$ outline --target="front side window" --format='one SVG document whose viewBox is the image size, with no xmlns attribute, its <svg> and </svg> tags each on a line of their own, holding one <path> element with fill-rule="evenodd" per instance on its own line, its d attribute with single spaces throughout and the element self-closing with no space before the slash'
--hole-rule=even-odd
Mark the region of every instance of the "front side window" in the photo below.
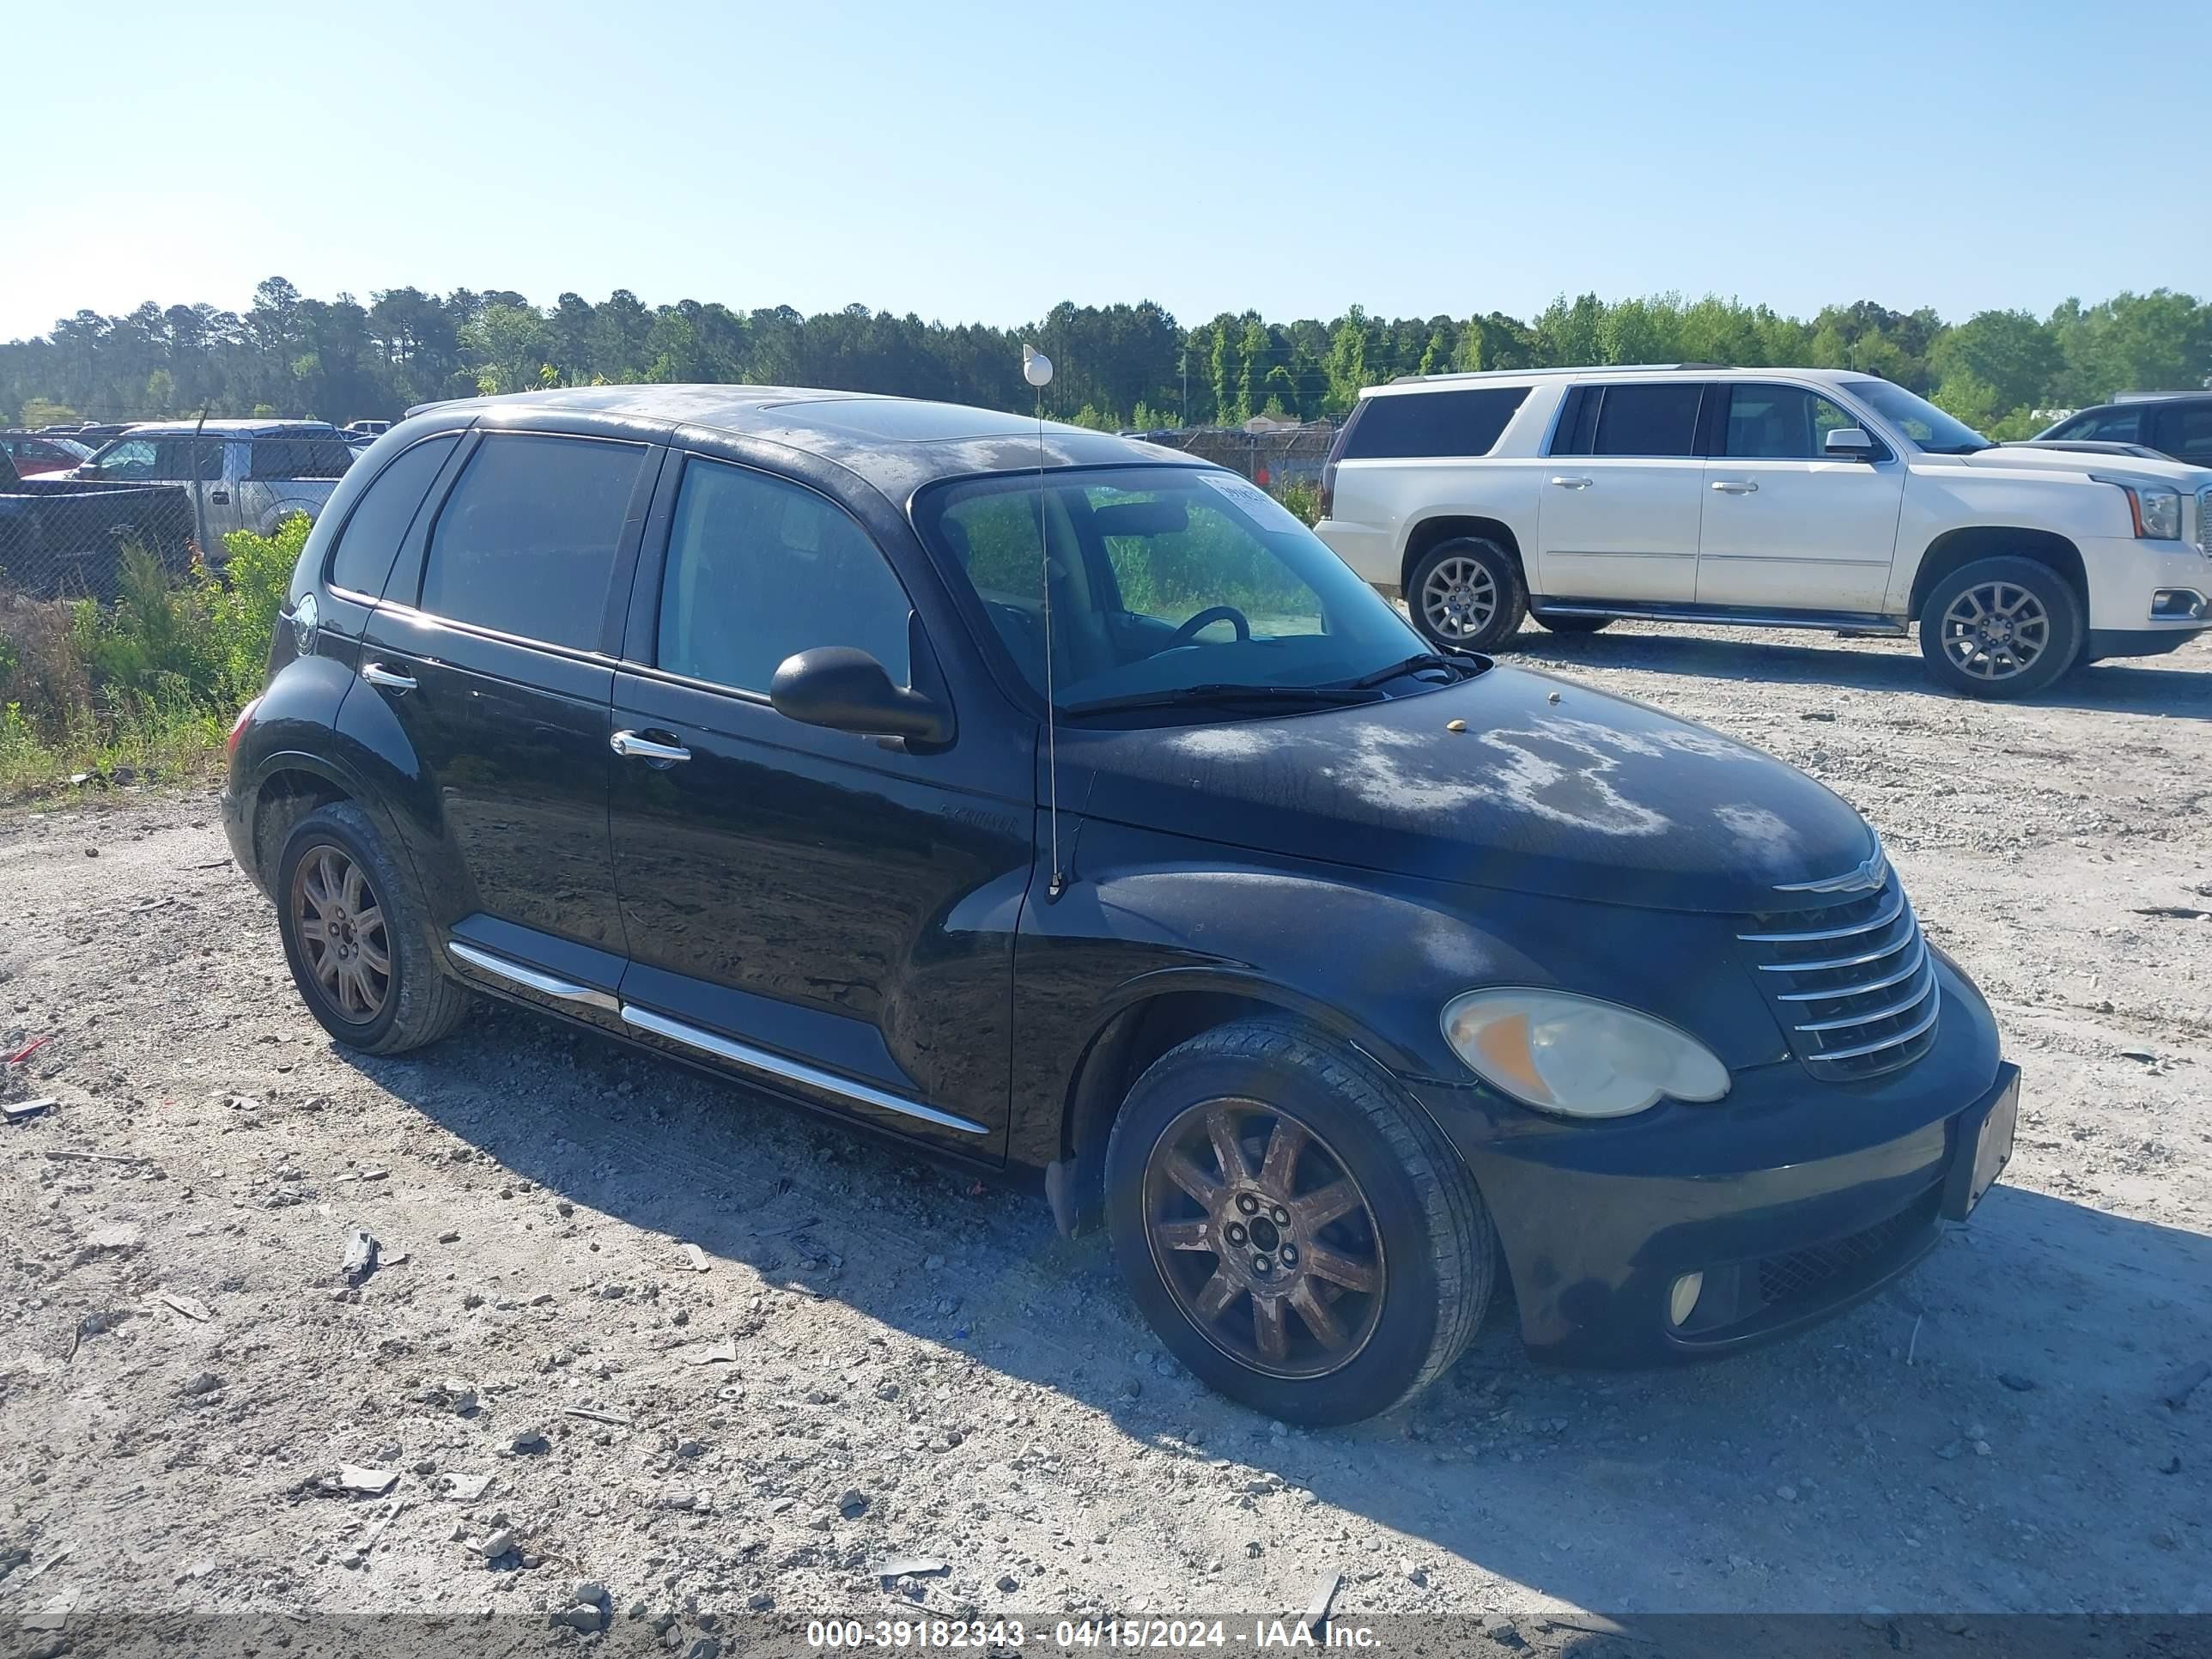
<svg viewBox="0 0 2212 1659">
<path fill-rule="evenodd" d="M 1858 424 L 1830 399 L 1806 388 L 1783 385 L 1750 384 L 1727 387 L 1728 408 L 1720 453 L 1732 459 L 1825 459 L 1827 434 Z"/>
<path fill-rule="evenodd" d="M 494 434 L 483 441 L 439 514 L 425 560 L 419 606 L 428 613 L 526 639 L 583 650 L 598 645 L 611 576 L 623 533 L 627 508 L 647 453 L 646 446 L 626 442 L 532 434 Z"/>
<path fill-rule="evenodd" d="M 156 477 L 155 444 L 151 439 L 126 439 L 115 441 L 99 454 L 96 462 L 100 477 L 126 480 L 151 479 Z"/>
<path fill-rule="evenodd" d="M 765 694 L 780 664 L 799 652 L 826 647 L 856 647 L 878 659 L 896 684 L 908 681 L 910 601 L 867 532 L 841 508 L 802 485 L 740 466 L 693 458 L 685 466 L 663 572 L 656 662 L 663 670 L 727 688 Z"/>
<path fill-rule="evenodd" d="M 1486 456 L 1528 395 L 1528 388 L 1524 386 L 1382 394 L 1364 399 L 1347 434 L 1338 459 L 1461 458 Z"/>
<path fill-rule="evenodd" d="M 1279 504 L 1249 482 L 1218 470 L 1146 466 L 1035 474 L 1002 474 L 945 485 L 917 504 L 916 521 L 948 573 L 963 576 L 1018 672 L 1042 696 L 1049 689 L 1061 708 L 1200 686 L 1344 687 L 1421 653 L 1424 645 L 1398 615 Z M 1048 578 L 1051 595 L 1049 677 L 1043 598 Z"/>
<path fill-rule="evenodd" d="M 1868 404 L 1924 452 L 1937 454 L 1966 454 L 1990 447 L 1990 441 L 1926 400 L 1891 382 L 1876 379 L 1841 382 L 1843 388 Z"/>
</svg>

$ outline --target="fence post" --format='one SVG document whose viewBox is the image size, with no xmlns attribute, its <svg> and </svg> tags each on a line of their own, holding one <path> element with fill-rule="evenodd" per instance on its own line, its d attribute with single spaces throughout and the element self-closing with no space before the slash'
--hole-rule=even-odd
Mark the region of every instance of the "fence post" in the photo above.
<svg viewBox="0 0 2212 1659">
<path fill-rule="evenodd" d="M 204 426 L 207 415 L 207 407 L 204 404 L 195 428 L 189 469 L 191 475 L 188 482 L 193 504 L 196 548 L 201 562 L 212 568 L 213 562 L 207 544 L 205 499 L 199 474 L 202 469 Z"/>
</svg>

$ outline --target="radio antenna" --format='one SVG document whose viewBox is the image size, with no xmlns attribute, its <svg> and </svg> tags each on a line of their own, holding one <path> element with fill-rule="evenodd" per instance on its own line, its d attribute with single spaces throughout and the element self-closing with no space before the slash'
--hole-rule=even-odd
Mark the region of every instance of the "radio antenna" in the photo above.
<svg viewBox="0 0 2212 1659">
<path fill-rule="evenodd" d="M 1051 360 L 1026 342 L 1022 346 L 1024 377 L 1036 392 L 1037 484 L 1036 495 L 1045 672 L 1048 842 L 1051 872 L 1047 891 L 1048 900 L 1056 900 L 1068 884 L 1060 863 L 1057 831 L 1058 804 L 1056 740 L 1056 702 L 1054 684 L 1054 646 L 1050 569 L 1044 482 L 1046 456 L 1042 392 L 1054 375 Z"/>
</svg>

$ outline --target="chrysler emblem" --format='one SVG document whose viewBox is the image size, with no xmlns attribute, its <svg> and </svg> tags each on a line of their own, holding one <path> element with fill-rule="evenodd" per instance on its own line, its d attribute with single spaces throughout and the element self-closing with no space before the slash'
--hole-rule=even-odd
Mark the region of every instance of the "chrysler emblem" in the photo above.
<svg viewBox="0 0 2212 1659">
<path fill-rule="evenodd" d="M 1884 853 L 1878 845 L 1867 859 L 1855 868 L 1838 875 L 1810 881 L 1777 884 L 1777 891 L 1831 894 L 1877 891 L 1885 885 L 1888 873 Z"/>
</svg>

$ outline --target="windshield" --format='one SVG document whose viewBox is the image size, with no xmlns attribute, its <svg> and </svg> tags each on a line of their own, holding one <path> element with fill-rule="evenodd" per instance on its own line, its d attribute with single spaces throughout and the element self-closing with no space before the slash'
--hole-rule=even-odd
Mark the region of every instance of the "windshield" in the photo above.
<svg viewBox="0 0 2212 1659">
<path fill-rule="evenodd" d="M 1422 639 L 1300 522 L 1261 489 L 1227 471 L 1159 465 L 1044 474 L 1008 473 L 951 484 L 918 504 L 917 522 L 950 574 L 963 571 L 988 619 L 1021 673 L 1042 696 L 1047 690 L 1040 520 L 1050 550 L 1052 608 L 1051 694 L 1064 712 L 1109 700 L 1229 687 L 1342 688 L 1425 654 Z"/>
<path fill-rule="evenodd" d="M 1843 387 L 1873 408 L 1924 452 L 1939 454 L 1966 454 L 1992 447 L 1990 440 L 1926 400 L 1891 382 L 1877 380 L 1844 381 Z"/>
</svg>

